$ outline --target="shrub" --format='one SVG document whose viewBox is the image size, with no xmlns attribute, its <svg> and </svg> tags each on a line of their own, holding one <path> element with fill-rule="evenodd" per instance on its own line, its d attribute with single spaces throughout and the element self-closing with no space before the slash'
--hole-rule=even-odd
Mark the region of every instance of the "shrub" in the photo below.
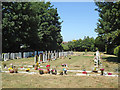
<svg viewBox="0 0 120 90">
<path fill-rule="evenodd" d="M 119 57 L 120 57 L 120 46 L 117 46 L 114 50 L 114 54 Z"/>
</svg>

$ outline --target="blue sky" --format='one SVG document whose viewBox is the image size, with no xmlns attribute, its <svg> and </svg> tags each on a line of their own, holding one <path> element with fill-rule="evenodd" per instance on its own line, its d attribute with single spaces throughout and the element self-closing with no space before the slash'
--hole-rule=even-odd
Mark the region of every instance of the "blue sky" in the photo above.
<svg viewBox="0 0 120 90">
<path fill-rule="evenodd" d="M 53 2 L 50 4 L 54 5 L 55 8 L 57 8 L 59 16 L 61 17 L 61 20 L 63 20 L 61 31 L 61 33 L 63 37 L 63 41 L 70 41 L 74 39 L 77 40 L 81 38 L 82 40 L 84 37 L 85 36 L 93 37 L 96 38 L 97 37 L 97 33 L 94 31 L 97 26 L 96 24 L 98 19 L 98 12 L 94 10 L 96 7 L 95 3 L 93 2 Z"/>
</svg>

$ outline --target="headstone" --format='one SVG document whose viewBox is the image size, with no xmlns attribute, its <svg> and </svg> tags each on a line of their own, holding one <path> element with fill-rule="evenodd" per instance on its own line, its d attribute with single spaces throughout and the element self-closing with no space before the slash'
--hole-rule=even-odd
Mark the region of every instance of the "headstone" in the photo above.
<svg viewBox="0 0 120 90">
<path fill-rule="evenodd" d="M 38 57 L 39 56 L 35 55 L 34 60 L 35 63 L 39 62 L 38 61 Z"/>
<path fill-rule="evenodd" d="M 9 58 L 8 53 L 5 53 L 4 56 L 4 61 L 7 61 Z"/>
<path fill-rule="evenodd" d="M 55 59 L 57 59 L 57 51 L 55 54 Z"/>
<path fill-rule="evenodd" d="M 45 54 L 43 52 L 43 62 L 45 62 Z"/>
<path fill-rule="evenodd" d="M 50 51 L 48 51 L 48 61 L 50 61 Z"/>
<path fill-rule="evenodd" d="M 48 54 L 47 56 L 47 51 L 45 51 L 45 56 L 46 62 L 48 58 L 47 59 Z"/>
<path fill-rule="evenodd" d="M 19 58 L 22 58 L 22 54 L 23 53 L 19 52 Z"/>
<path fill-rule="evenodd" d="M 51 58 L 53 61 L 54 57 L 54 53 L 51 53 Z"/>
<path fill-rule="evenodd" d="M 23 52 L 23 58 L 27 57 L 26 56 L 25 52 Z"/>
<path fill-rule="evenodd" d="M 98 62 L 98 65 L 100 65 L 100 54 L 98 50 L 96 52 L 96 58 Z"/>
<path fill-rule="evenodd" d="M 40 53 L 39 56 L 39 63 L 43 61 L 43 53 Z"/>
</svg>

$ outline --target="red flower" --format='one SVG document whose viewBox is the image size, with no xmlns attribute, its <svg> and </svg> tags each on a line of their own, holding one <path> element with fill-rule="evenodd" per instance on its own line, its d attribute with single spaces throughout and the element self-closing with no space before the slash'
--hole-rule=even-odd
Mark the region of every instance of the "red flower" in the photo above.
<svg viewBox="0 0 120 90">
<path fill-rule="evenodd" d="M 85 71 L 81 73 L 86 74 L 88 73 Z"/>
<path fill-rule="evenodd" d="M 22 66 L 21 68 L 23 68 Z"/>
<path fill-rule="evenodd" d="M 104 71 L 104 68 L 101 68 L 103 69 L 99 69 L 102 71 Z"/>
<path fill-rule="evenodd" d="M 45 66 L 48 67 L 50 67 L 50 65 Z"/>
<path fill-rule="evenodd" d="M 112 73 L 108 73 L 108 75 L 112 75 Z"/>
</svg>

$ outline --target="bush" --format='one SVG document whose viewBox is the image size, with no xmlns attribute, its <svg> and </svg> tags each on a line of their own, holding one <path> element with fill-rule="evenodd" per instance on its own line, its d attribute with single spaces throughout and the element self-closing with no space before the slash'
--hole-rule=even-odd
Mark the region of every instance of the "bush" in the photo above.
<svg viewBox="0 0 120 90">
<path fill-rule="evenodd" d="M 114 54 L 119 57 L 120 57 L 120 46 L 117 46 L 114 50 Z"/>
</svg>

